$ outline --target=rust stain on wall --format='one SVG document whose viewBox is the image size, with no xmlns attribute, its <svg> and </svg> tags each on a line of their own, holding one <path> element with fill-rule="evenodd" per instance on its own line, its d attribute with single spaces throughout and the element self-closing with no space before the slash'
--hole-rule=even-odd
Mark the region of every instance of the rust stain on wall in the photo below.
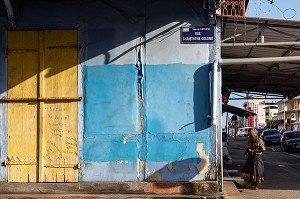
<svg viewBox="0 0 300 199">
<path fill-rule="evenodd" d="M 203 174 L 207 174 L 205 173 L 209 172 L 210 163 L 209 160 L 209 156 L 205 154 L 205 151 L 203 149 L 203 143 L 197 143 L 196 150 L 198 153 L 201 160 L 201 161 L 198 165 L 197 163 L 197 168 L 199 172 L 199 173 Z"/>
</svg>

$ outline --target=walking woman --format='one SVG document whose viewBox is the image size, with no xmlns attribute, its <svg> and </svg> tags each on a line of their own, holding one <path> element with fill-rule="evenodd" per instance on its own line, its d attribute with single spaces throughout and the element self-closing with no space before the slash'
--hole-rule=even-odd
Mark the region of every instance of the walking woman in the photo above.
<svg viewBox="0 0 300 199">
<path fill-rule="evenodd" d="M 244 154 L 247 158 L 244 165 L 243 166 L 241 172 L 242 172 L 241 177 L 245 181 L 251 184 L 249 188 L 253 190 L 257 190 L 258 188 L 258 184 L 263 182 L 264 180 L 264 163 L 262 159 L 262 154 L 264 150 L 265 152 L 265 146 L 264 141 L 260 138 L 259 138 L 257 134 L 257 130 L 254 128 L 252 128 L 249 133 L 249 138 L 246 143 L 247 144 L 247 148 Z"/>
</svg>

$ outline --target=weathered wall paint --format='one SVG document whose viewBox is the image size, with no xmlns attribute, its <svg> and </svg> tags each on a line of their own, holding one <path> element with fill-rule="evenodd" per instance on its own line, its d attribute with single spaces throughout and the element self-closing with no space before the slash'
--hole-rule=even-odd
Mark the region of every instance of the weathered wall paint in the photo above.
<svg viewBox="0 0 300 199">
<path fill-rule="evenodd" d="M 0 159 L 1 163 L 5 161 L 7 156 L 7 108 L 7 104 L 5 103 L 0 103 Z M 5 56 L 5 54 L 1 53 L 0 54 L 0 98 L 1 98 L 7 95 L 7 64 Z M 0 38 L 1 46 L 7 46 L 7 33 L 3 27 L 0 32 Z M 0 167 L 0 181 L 7 181 L 6 171 L 6 167 Z M 7 20 L 3 17 L 0 17 L 0 24 L 5 24 Z M 2 48 L 1 50 L 4 50 L 3 47 Z"/>
<path fill-rule="evenodd" d="M 125 3 L 121 1 L 79 1 L 16 1 L 17 14 L 16 30 L 39 29 L 78 29 L 79 47 L 79 96 L 83 96 L 84 100 L 79 103 L 78 119 L 79 159 L 81 166 L 79 177 L 81 181 L 139 181 L 143 180 L 156 181 L 167 181 L 216 180 L 216 168 L 217 149 L 217 134 L 212 131 L 209 118 L 211 98 L 210 89 L 210 70 L 211 64 L 216 57 L 214 44 L 180 45 L 180 27 L 208 25 L 207 12 L 203 7 L 204 0 L 196 0 L 188 1 L 177 0 L 170 3 L 162 0 L 156 1 L 146 1 L 134 0 Z M 1 162 L 6 159 L 6 105 L 2 103 L 0 107 L 1 148 Z M 0 57 L 1 96 L 5 96 L 7 88 L 6 83 L 6 58 L 2 53 Z M 1 47 L 2 52 L 6 45 L 6 32 L 7 22 L 5 17 L 1 17 Z M 6 178 L 6 169 L 1 166 L 1 177 Z"/>
<path fill-rule="evenodd" d="M 209 158 L 209 154 L 206 154 L 205 150 L 203 148 L 203 143 L 197 143 L 197 147 L 196 150 L 201 158 L 201 162 L 197 165 L 198 170 L 201 174 L 205 174 L 208 173 L 210 164 Z"/>
<path fill-rule="evenodd" d="M 147 31 L 147 38 L 160 38 L 151 40 L 146 46 L 146 56 L 147 64 L 145 68 L 146 79 L 145 84 L 145 105 L 147 122 L 147 179 L 151 181 L 179 181 L 204 180 L 211 175 L 209 167 L 202 168 L 198 167 L 205 161 L 213 162 L 215 158 L 212 154 L 214 143 L 214 138 L 211 134 L 210 121 L 210 71 L 211 65 L 209 60 L 211 56 L 209 44 L 193 45 L 184 45 L 180 44 L 180 31 L 176 31 L 183 27 L 191 25 L 198 26 L 207 24 L 207 20 L 205 12 L 200 12 L 196 18 L 193 13 L 188 11 L 192 8 L 182 4 L 180 5 L 174 3 L 172 9 L 178 10 L 184 17 L 174 21 L 152 31 Z M 162 8 L 166 6 L 166 2 L 160 1 L 152 4 L 148 8 L 148 24 L 147 28 L 152 29 L 152 26 L 162 19 L 155 13 L 162 11 L 158 7 Z M 198 143 L 203 143 L 203 149 L 207 155 L 200 154 L 196 151 Z M 167 11 L 162 15 L 175 19 L 175 14 Z M 169 169 L 170 162 L 173 169 Z"/>
</svg>

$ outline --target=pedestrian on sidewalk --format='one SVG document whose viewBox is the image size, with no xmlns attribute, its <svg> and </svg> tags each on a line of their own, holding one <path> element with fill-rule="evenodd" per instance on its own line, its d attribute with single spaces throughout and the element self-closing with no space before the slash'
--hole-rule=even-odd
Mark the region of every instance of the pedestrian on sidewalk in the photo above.
<svg viewBox="0 0 300 199">
<path fill-rule="evenodd" d="M 258 184 L 263 182 L 264 180 L 264 163 L 262 158 L 262 154 L 265 150 L 265 146 L 264 141 L 260 138 L 259 138 L 257 130 L 255 128 L 251 128 L 249 133 L 249 137 L 246 143 L 247 147 L 247 148 L 244 154 L 247 158 L 242 168 L 241 173 L 242 173 L 241 178 L 245 181 L 249 183 L 251 183 L 249 188 L 253 190 L 257 190 L 258 188 Z"/>
</svg>

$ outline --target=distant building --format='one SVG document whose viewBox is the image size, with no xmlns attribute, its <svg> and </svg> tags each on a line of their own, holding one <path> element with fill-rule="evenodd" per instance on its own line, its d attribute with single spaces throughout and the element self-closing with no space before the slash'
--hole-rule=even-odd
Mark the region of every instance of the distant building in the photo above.
<svg viewBox="0 0 300 199">
<path fill-rule="evenodd" d="M 265 120 L 266 124 L 269 120 L 276 120 L 278 117 L 278 106 L 276 105 L 269 105 L 264 108 L 265 112 Z"/>
<path fill-rule="evenodd" d="M 249 99 L 244 103 L 243 107 L 248 111 L 256 113 L 258 115 L 248 117 L 244 122 L 244 126 L 257 127 L 263 127 L 265 126 L 267 121 L 273 118 L 278 111 L 277 104 L 276 104 L 278 100 L 271 100 L 265 99 L 261 96 L 251 96 L 253 97 Z"/>
<path fill-rule="evenodd" d="M 297 97 L 290 100 L 286 100 L 286 99 L 278 101 L 277 103 L 278 109 L 278 117 L 276 121 L 276 125 L 277 125 L 279 129 L 297 130 L 300 129 L 299 127 L 300 123 L 300 96 Z"/>
</svg>

